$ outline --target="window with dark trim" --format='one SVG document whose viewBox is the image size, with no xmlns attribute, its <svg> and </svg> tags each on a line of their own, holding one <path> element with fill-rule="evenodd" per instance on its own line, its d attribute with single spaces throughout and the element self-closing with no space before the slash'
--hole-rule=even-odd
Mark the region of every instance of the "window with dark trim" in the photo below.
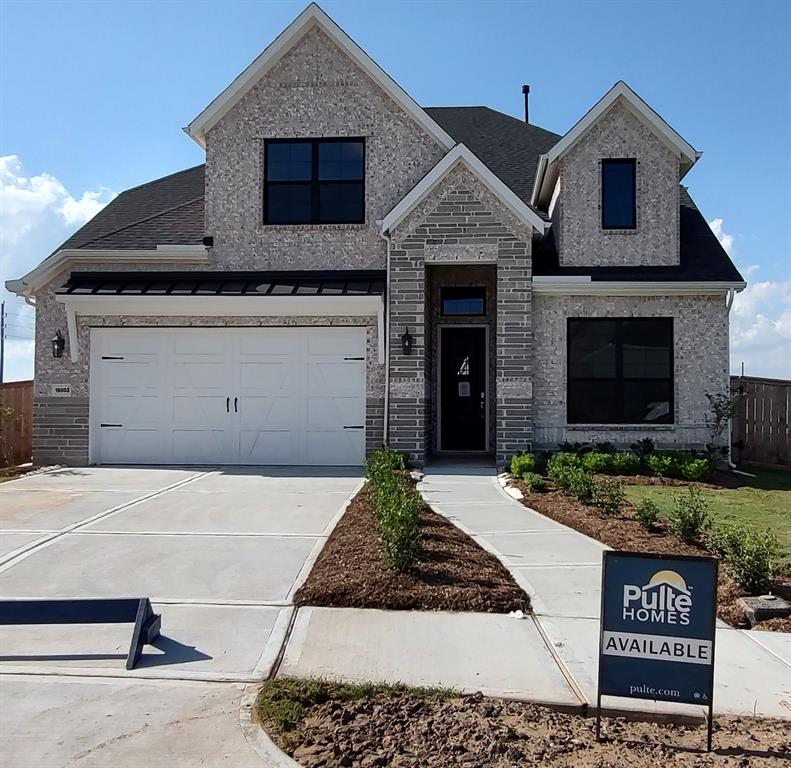
<svg viewBox="0 0 791 768">
<path fill-rule="evenodd" d="M 607 229 L 636 229 L 636 159 L 608 159 L 601 162 L 602 175 L 602 228 Z"/>
<path fill-rule="evenodd" d="M 365 146 L 364 139 L 333 138 L 323 139 L 267 140 L 265 144 L 264 205 L 264 224 L 324 224 L 363 223 L 365 218 Z"/>
<path fill-rule="evenodd" d="M 577 319 L 569 318 L 567 328 L 568 385 L 567 390 L 567 421 L 571 424 L 673 424 L 674 405 L 673 400 L 673 321 L 669 318 Z"/>
<path fill-rule="evenodd" d="M 482 316 L 486 314 L 486 287 L 443 287 L 440 292 L 441 296 L 441 315 L 446 316 Z"/>
</svg>

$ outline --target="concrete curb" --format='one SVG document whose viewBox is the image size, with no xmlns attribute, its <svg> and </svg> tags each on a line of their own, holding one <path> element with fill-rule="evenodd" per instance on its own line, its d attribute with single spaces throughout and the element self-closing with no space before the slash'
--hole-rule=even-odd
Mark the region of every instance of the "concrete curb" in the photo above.
<svg viewBox="0 0 791 768">
<path fill-rule="evenodd" d="M 240 727 L 245 740 L 250 747 L 263 759 L 267 768 L 302 768 L 302 766 L 277 747 L 260 724 L 254 719 L 254 707 L 260 683 L 247 685 L 244 689 L 239 713 Z"/>
</svg>

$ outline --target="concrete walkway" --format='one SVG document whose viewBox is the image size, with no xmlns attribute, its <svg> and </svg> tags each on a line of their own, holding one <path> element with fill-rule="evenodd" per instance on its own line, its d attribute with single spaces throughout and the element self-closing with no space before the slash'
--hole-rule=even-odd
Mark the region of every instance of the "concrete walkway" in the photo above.
<svg viewBox="0 0 791 768">
<path fill-rule="evenodd" d="M 429 468 L 419 488 L 432 508 L 450 519 L 503 562 L 520 585 L 530 594 L 535 614 L 521 621 L 501 615 L 379 611 L 348 609 L 306 608 L 298 611 L 279 674 L 443 686 L 572 707 L 596 704 L 596 690 L 602 544 L 543 516 L 507 495 L 491 468 Z M 717 632 L 715 712 L 723 714 L 760 715 L 791 719 L 791 635 L 766 632 L 744 632 L 721 626 Z M 621 699 L 604 700 L 606 707 L 698 715 L 703 708 Z"/>
<path fill-rule="evenodd" d="M 508 495 L 490 471 L 471 472 L 467 470 L 429 469 L 420 487 L 430 505 L 472 535 L 481 546 L 496 554 L 530 595 L 537 621 L 563 665 L 589 704 L 596 704 L 596 689 L 602 551 L 607 548 L 597 541 L 551 520 L 528 508 Z M 791 634 L 735 630 L 721 623 L 717 630 L 714 710 L 720 714 L 759 715 L 791 719 Z M 614 699 L 605 701 L 624 709 L 656 710 L 654 703 Z M 685 711 L 678 706 L 658 705 L 668 712 Z"/>
</svg>

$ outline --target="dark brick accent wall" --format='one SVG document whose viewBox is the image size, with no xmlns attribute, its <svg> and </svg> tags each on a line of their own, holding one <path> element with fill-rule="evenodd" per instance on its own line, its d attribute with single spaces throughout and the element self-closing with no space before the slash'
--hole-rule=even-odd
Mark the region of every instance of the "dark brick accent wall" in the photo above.
<svg viewBox="0 0 791 768">
<path fill-rule="evenodd" d="M 35 397 L 33 408 L 33 464 L 44 465 L 58 464 L 73 466 L 83 466 L 88 464 L 88 423 L 89 407 L 87 398 L 59 398 Z"/>
<path fill-rule="evenodd" d="M 366 455 L 373 451 L 382 447 L 384 439 L 384 398 L 376 398 L 368 397 L 366 400 Z"/>
</svg>

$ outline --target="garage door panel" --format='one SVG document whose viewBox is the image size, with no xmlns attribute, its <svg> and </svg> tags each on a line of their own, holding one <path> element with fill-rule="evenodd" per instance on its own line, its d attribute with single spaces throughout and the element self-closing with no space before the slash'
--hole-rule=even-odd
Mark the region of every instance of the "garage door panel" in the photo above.
<svg viewBox="0 0 791 768">
<path fill-rule="evenodd" d="M 365 332 L 358 328 L 295 327 L 291 328 L 95 329 L 92 336 L 91 405 L 93 459 L 102 462 L 155 463 L 327 464 L 360 465 L 364 456 L 364 429 L 345 429 L 365 424 L 365 360 L 346 360 L 365 356 Z M 124 361 L 102 359 L 110 350 L 118 350 Z M 99 423 L 123 424 L 110 434 Z"/>
</svg>

